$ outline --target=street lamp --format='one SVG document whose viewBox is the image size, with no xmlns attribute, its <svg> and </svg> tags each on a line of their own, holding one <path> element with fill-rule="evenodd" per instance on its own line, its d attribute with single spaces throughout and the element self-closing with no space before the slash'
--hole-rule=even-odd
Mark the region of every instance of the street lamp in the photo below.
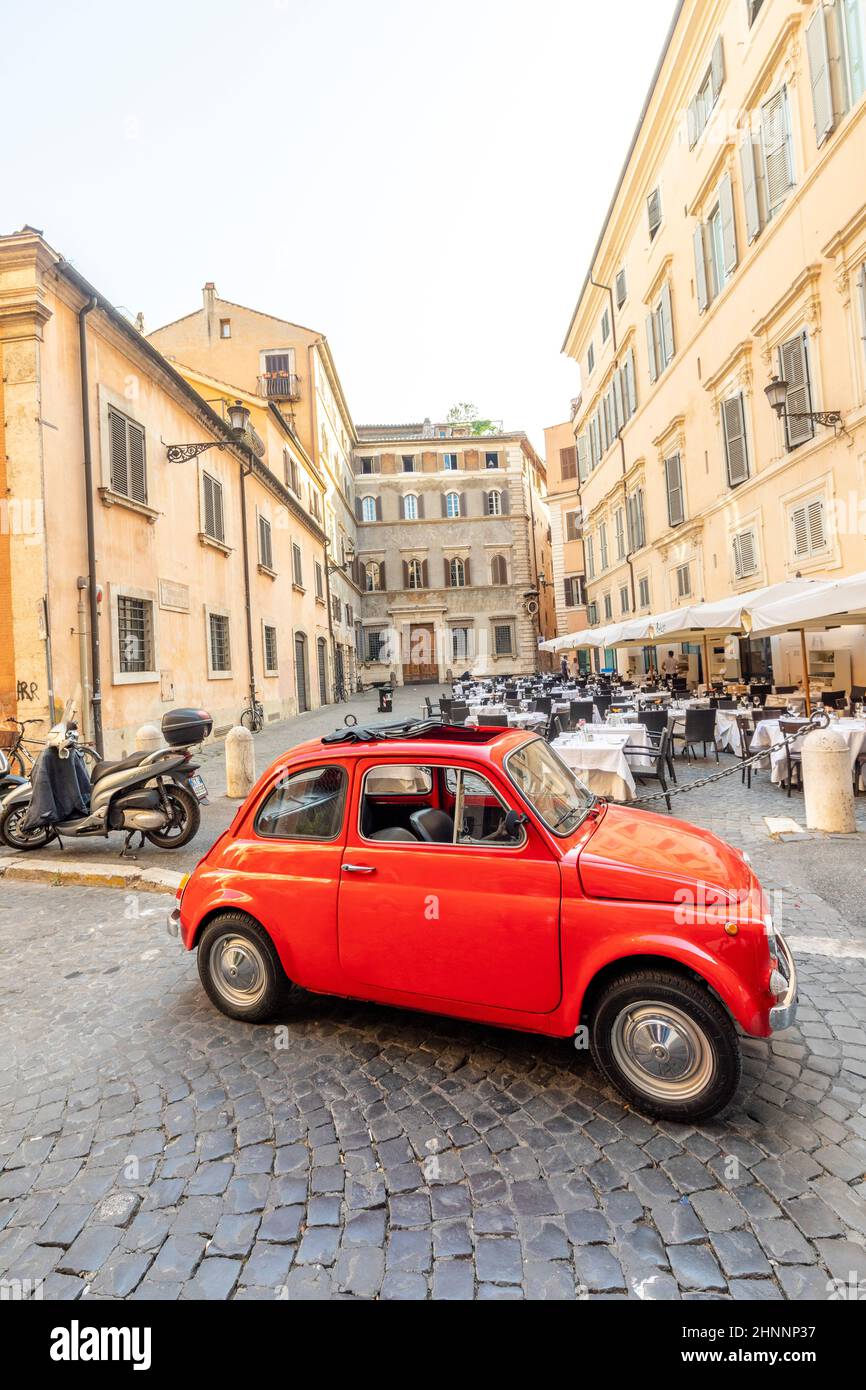
<svg viewBox="0 0 866 1390">
<path fill-rule="evenodd" d="M 774 375 L 765 389 L 765 393 L 770 406 L 780 420 L 805 419 L 826 427 L 832 427 L 836 433 L 841 428 L 844 433 L 844 420 L 840 411 L 807 411 L 795 412 L 787 410 L 787 399 L 790 388 L 789 382 Z"/>
<path fill-rule="evenodd" d="M 328 573 L 340 572 L 344 574 L 351 568 L 356 556 L 356 552 L 354 542 L 350 539 L 343 544 L 343 562 L 339 563 L 329 557 L 327 559 Z M 330 548 L 330 537 L 326 542 L 327 547 Z"/>
</svg>

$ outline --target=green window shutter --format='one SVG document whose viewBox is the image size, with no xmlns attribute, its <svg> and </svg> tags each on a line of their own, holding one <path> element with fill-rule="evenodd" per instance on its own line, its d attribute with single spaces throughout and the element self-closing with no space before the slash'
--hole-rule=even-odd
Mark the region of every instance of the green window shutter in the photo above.
<svg viewBox="0 0 866 1390">
<path fill-rule="evenodd" d="M 759 196 L 758 177 L 756 163 L 756 148 L 753 136 L 748 132 L 740 150 L 740 154 L 748 243 L 752 244 L 760 234 L 762 227 L 761 205 Z"/>
<path fill-rule="evenodd" d="M 109 409 L 109 417 L 110 482 L 112 490 L 123 495 L 128 495 L 128 467 L 126 425 L 124 417 Z"/>
<path fill-rule="evenodd" d="M 725 67 L 723 38 L 719 34 L 714 46 L 712 56 L 712 77 L 713 101 L 717 101 L 725 80 Z"/>
<path fill-rule="evenodd" d="M 684 519 L 684 503 L 681 464 L 681 455 L 677 453 L 664 460 L 665 469 L 669 522 L 671 526 L 680 525 Z"/>
<path fill-rule="evenodd" d="M 781 374 L 789 386 L 786 403 L 787 415 L 785 420 L 787 445 L 790 450 L 813 438 L 815 434 L 815 422 L 807 418 L 790 418 L 812 411 L 812 399 L 807 346 L 805 333 L 781 345 L 779 350 Z"/>
<path fill-rule="evenodd" d="M 769 215 L 773 215 L 785 200 L 793 184 L 793 171 L 787 90 L 784 86 L 762 106 L 761 136 L 766 180 L 766 192 Z"/>
<path fill-rule="evenodd" d="M 653 384 L 658 380 L 658 368 L 656 350 L 654 314 L 650 314 L 647 318 L 646 322 L 648 357 L 650 379 Z"/>
<path fill-rule="evenodd" d="M 819 149 L 835 127 L 835 118 L 827 24 L 827 12 L 822 2 L 813 15 L 806 28 L 806 43 L 809 63 L 814 122 L 817 142 Z"/>
<path fill-rule="evenodd" d="M 728 484 L 733 487 L 747 480 L 749 476 L 749 465 L 745 427 L 744 399 L 741 392 L 722 403 L 722 415 Z"/>
<path fill-rule="evenodd" d="M 722 236 L 725 270 L 730 276 L 738 265 L 738 253 L 734 205 L 732 187 L 730 176 L 726 173 L 722 178 L 719 188 L 719 200 L 722 228 Z"/>
</svg>

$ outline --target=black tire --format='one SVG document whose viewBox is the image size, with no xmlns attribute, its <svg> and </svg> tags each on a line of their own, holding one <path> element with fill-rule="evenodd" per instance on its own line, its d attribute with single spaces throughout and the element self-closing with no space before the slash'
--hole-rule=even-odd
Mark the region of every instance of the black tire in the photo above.
<svg viewBox="0 0 866 1390">
<path fill-rule="evenodd" d="M 593 1059 L 601 1071 L 634 1106 L 644 1114 L 677 1122 L 707 1119 L 721 1111 L 734 1097 L 740 1081 L 741 1057 L 736 1031 L 729 1015 L 704 985 L 673 972 L 660 969 L 635 971 L 615 979 L 597 999 L 590 1022 L 590 1043 Z"/>
<path fill-rule="evenodd" d="M 201 982 L 212 1003 L 228 1017 L 251 1023 L 262 1023 L 273 1017 L 291 998 L 295 990 L 286 977 L 275 948 L 268 934 L 251 918 L 240 912 L 225 912 L 207 924 L 198 942 L 197 963 Z M 233 985 L 229 975 L 230 970 L 238 971 L 237 984 Z M 248 1003 L 242 998 L 245 991 L 249 996 Z"/>
<path fill-rule="evenodd" d="M 27 802 L 7 808 L 0 817 L 0 840 L 10 848 L 18 851 L 27 852 L 45 847 L 54 837 L 54 831 L 48 827 L 28 832 L 21 831 L 20 823 L 26 816 L 29 806 Z"/>
<path fill-rule="evenodd" d="M 25 776 L 25 763 L 19 751 L 11 751 L 6 754 L 9 767 L 9 771 L 12 775 Z"/>
<path fill-rule="evenodd" d="M 146 832 L 146 838 L 159 848 L 174 850 L 183 847 L 192 840 L 200 828 L 201 814 L 199 802 L 190 789 L 173 782 L 165 787 L 166 794 L 173 807 L 177 819 L 175 824 L 163 831 L 152 830 Z"/>
</svg>

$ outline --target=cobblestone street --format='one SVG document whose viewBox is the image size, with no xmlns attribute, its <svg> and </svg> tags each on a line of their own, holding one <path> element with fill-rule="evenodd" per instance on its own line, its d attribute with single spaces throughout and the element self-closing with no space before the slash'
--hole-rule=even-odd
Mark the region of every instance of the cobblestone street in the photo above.
<svg viewBox="0 0 866 1390">
<path fill-rule="evenodd" d="M 200 987 L 194 962 L 164 930 L 169 899 L 102 889 L 4 883 L 0 892 L 0 940 L 5 961 L 0 1054 L 0 1279 L 43 1282 L 45 1298 L 297 1298 L 470 1299 L 679 1298 L 790 1299 L 862 1296 L 866 1268 L 866 922 L 848 907 L 848 882 L 862 882 L 864 852 L 857 840 L 771 843 L 763 816 L 803 813 L 762 775 L 748 794 L 736 777 L 678 799 L 674 808 L 748 849 L 784 923 L 801 971 L 801 1005 L 797 1026 L 769 1042 L 744 1040 L 744 1079 L 736 1103 L 723 1117 L 698 1129 L 647 1121 L 625 1108 L 590 1063 L 569 1044 L 385 1008 L 310 996 L 281 1028 L 244 1026 L 214 1011 Z M 809 883 L 819 861 L 824 879 L 840 886 L 832 904 Z"/>
</svg>

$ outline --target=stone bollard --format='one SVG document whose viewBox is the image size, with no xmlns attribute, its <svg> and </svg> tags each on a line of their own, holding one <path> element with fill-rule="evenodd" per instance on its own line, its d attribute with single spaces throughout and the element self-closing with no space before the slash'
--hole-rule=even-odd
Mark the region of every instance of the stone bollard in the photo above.
<svg viewBox="0 0 866 1390">
<path fill-rule="evenodd" d="M 159 728 L 151 724 L 145 724 L 138 729 L 135 735 L 135 752 L 154 752 L 164 746 L 165 740 Z"/>
<path fill-rule="evenodd" d="M 234 726 L 227 735 L 225 742 L 226 770 L 226 796 L 231 799 L 243 799 L 248 795 L 256 780 L 254 744 L 252 733 L 244 727 Z"/>
<path fill-rule="evenodd" d="M 854 833 L 856 828 L 850 752 L 846 740 L 839 732 L 830 727 L 812 732 L 805 737 L 802 748 L 802 767 L 807 829 L 836 833 Z"/>
</svg>

